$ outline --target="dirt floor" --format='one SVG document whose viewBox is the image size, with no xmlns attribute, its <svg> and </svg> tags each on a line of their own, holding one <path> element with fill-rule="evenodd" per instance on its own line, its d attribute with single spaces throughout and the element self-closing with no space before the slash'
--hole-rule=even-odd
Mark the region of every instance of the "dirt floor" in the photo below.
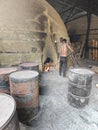
<svg viewBox="0 0 98 130">
<path fill-rule="evenodd" d="M 56 71 L 55 69 L 50 72 L 46 73 L 42 73 L 40 79 L 39 83 L 40 89 L 40 98 L 39 96 L 40 104 L 40 110 L 38 114 L 32 122 L 32 127 L 26 126 L 20 123 L 20 130 L 98 130 L 98 89 L 96 86 L 97 83 L 98 85 L 98 76 L 96 73 L 93 78 L 91 94 L 89 98 L 90 99 L 88 104 L 85 107 L 81 108 L 78 109 L 70 105 L 68 101 L 68 95 L 67 97 L 68 91 L 68 78 L 66 77 L 59 76 L 58 71 Z"/>
</svg>

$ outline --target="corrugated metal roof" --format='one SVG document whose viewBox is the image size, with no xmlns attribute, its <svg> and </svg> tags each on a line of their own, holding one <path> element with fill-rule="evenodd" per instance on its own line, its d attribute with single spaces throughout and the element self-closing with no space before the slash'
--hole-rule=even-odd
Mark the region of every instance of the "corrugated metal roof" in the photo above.
<svg viewBox="0 0 98 130">
<path fill-rule="evenodd" d="M 98 15 L 98 0 L 47 0 L 48 4 L 49 3 L 55 8 L 62 18 L 64 22 L 65 23 L 70 22 L 70 21 L 83 16 L 86 15 L 88 14 L 86 13 L 90 13 L 93 14 Z"/>
</svg>

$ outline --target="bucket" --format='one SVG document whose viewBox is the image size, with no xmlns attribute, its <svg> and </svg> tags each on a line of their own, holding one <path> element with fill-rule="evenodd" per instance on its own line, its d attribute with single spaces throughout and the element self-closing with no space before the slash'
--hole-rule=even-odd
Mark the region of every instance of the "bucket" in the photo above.
<svg viewBox="0 0 98 130">
<path fill-rule="evenodd" d="M 81 107 L 79 108 L 83 107 L 88 104 L 90 95 L 91 93 L 92 84 L 92 80 L 94 73 L 94 72 L 88 69 L 82 68 L 74 68 L 69 70 L 68 81 L 69 79 L 68 86 L 68 100 L 71 105 L 78 108 Z"/>
<path fill-rule="evenodd" d="M 6 94 L 0 93 L 0 114 L 1 112 L 0 117 L 0 130 L 20 130 L 19 127 L 19 122 L 17 116 L 16 109 L 16 105 L 15 100 L 11 96 Z"/>
<path fill-rule="evenodd" d="M 0 68 L 0 93 L 3 93 L 10 94 L 10 90 L 9 79 L 9 74 L 18 70 L 17 69 L 16 67 L 10 67 L 8 68 Z"/>
<path fill-rule="evenodd" d="M 39 73 L 35 71 L 25 70 L 23 71 L 18 71 L 11 74 L 10 75 L 9 77 L 10 81 L 10 86 L 11 94 L 14 98 L 16 101 L 17 105 L 17 109 L 18 115 L 20 122 L 21 122 L 28 125 L 31 120 L 36 116 L 39 110 L 39 92 L 38 77 Z"/>
<path fill-rule="evenodd" d="M 35 70 L 35 71 L 39 72 L 39 67 L 38 63 L 32 62 L 26 62 L 28 63 L 24 63 L 20 64 L 21 69 L 31 70 Z"/>
</svg>

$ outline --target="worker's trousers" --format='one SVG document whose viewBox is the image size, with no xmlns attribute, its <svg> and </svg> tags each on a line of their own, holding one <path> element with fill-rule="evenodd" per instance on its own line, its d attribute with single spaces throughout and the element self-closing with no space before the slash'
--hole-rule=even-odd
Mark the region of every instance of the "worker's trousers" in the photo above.
<svg viewBox="0 0 98 130">
<path fill-rule="evenodd" d="M 59 71 L 59 74 L 62 75 L 62 73 L 64 78 L 66 76 L 67 64 L 67 57 L 64 57 L 60 56 Z"/>
</svg>

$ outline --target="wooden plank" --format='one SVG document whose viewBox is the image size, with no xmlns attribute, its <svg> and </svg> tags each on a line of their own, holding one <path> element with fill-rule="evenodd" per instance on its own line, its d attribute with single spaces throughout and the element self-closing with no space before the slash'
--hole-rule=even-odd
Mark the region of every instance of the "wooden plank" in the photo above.
<svg viewBox="0 0 98 130">
<path fill-rule="evenodd" d="M 92 66 L 91 70 L 98 74 L 98 67 L 96 66 Z"/>
</svg>

